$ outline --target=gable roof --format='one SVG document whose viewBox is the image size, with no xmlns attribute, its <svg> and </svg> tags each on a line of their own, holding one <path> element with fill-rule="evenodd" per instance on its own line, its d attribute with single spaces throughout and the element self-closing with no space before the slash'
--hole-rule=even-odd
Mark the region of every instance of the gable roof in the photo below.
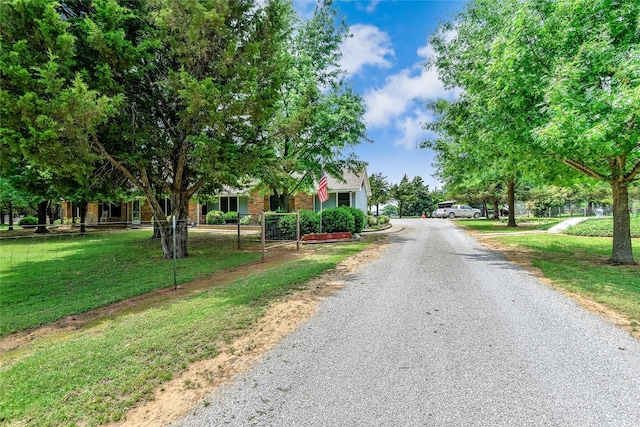
<svg viewBox="0 0 640 427">
<path fill-rule="evenodd" d="M 355 174 L 346 169 L 343 172 L 343 181 L 336 178 L 327 173 L 327 183 L 329 192 L 356 192 L 364 189 L 368 197 L 371 196 L 371 190 L 368 175 L 366 169 L 363 169 L 359 174 Z M 251 189 L 258 181 L 247 184 L 241 188 L 237 187 L 225 186 L 220 191 L 216 193 L 216 196 L 249 196 Z M 317 180 L 314 184 L 314 191 L 310 194 L 315 194 L 318 186 Z"/>
<path fill-rule="evenodd" d="M 349 191 L 357 191 L 364 189 L 368 197 L 371 196 L 371 192 L 370 185 L 366 169 L 364 169 L 359 174 L 355 174 L 348 170 L 344 170 L 343 175 L 344 182 L 327 174 L 327 184 L 330 192 Z"/>
</svg>

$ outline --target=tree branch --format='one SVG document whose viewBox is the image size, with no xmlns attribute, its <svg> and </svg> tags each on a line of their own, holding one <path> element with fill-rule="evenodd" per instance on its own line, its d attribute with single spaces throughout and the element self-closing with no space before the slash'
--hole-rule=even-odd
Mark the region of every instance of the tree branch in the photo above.
<svg viewBox="0 0 640 427">
<path fill-rule="evenodd" d="M 590 177 L 605 181 L 608 181 L 606 177 L 587 166 L 581 162 L 576 160 L 567 158 L 562 158 L 562 162 L 567 165 L 581 173 Z"/>
</svg>

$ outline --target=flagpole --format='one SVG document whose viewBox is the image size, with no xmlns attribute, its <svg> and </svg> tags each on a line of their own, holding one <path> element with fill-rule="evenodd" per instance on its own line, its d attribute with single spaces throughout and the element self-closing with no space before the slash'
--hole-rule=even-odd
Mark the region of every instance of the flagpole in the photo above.
<svg viewBox="0 0 640 427">
<path fill-rule="evenodd" d="M 327 194 L 327 181 L 325 173 L 322 167 L 322 176 L 319 183 L 318 188 L 318 200 L 320 203 L 320 233 L 322 233 L 322 219 L 323 205 L 323 201 L 326 201 L 328 199 Z"/>
</svg>

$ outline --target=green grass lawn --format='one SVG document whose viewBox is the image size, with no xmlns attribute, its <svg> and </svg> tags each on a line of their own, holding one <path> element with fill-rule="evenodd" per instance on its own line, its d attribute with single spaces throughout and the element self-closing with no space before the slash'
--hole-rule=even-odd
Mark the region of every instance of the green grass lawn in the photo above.
<svg viewBox="0 0 640 427">
<path fill-rule="evenodd" d="M 298 288 L 308 280 L 335 266 L 346 257 L 356 253 L 368 245 L 366 241 L 345 244 L 315 245 L 304 259 L 292 260 L 270 269 L 165 306 L 122 316 L 84 331 L 73 338 L 57 342 L 36 343 L 16 354 L 6 357 L 0 368 L 0 424 L 44 426 L 92 425 L 123 420 L 127 410 L 138 403 L 152 398 L 154 388 L 181 372 L 192 362 L 216 356 L 222 343 L 228 343 L 257 321 L 270 302 Z"/>
<path fill-rule="evenodd" d="M 173 285 L 173 263 L 163 259 L 159 240 L 150 240 L 151 230 L 130 230 L 128 231 L 64 234 L 0 240 L 0 307 L 2 311 L 2 320 L 0 324 L 0 336 L 19 330 L 45 324 L 65 316 L 82 312 L 154 290 Z M 237 251 L 235 236 L 205 233 L 190 233 L 189 238 L 189 258 L 177 260 L 177 283 L 184 283 L 204 275 L 238 266 L 259 259 L 259 251 Z"/>
<path fill-rule="evenodd" d="M 505 218 L 498 221 L 483 219 L 470 219 L 458 221 L 458 223 L 484 233 L 507 233 L 540 230 L 546 230 L 552 227 L 563 220 L 562 219 L 554 218 L 517 218 L 515 222 L 519 225 L 516 229 L 507 227 L 507 222 Z"/>
<path fill-rule="evenodd" d="M 580 236 L 588 236 L 611 237 L 613 236 L 613 218 L 593 218 L 567 228 L 565 234 Z M 631 236 L 635 238 L 640 238 L 640 216 L 636 215 L 631 217 L 630 220 Z"/>
</svg>

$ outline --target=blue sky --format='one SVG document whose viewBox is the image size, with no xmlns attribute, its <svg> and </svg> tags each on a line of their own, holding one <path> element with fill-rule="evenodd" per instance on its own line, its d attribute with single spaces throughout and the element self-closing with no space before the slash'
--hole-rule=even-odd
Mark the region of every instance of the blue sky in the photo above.
<svg viewBox="0 0 640 427">
<path fill-rule="evenodd" d="M 368 173 L 383 173 L 391 184 L 398 183 L 405 173 L 411 178 L 421 176 L 430 189 L 443 186 L 432 175 L 434 154 L 431 150 L 415 148 L 417 144 L 426 137 L 421 124 L 431 119 L 430 115 L 416 100 L 423 98 L 455 98 L 456 92 L 445 90 L 435 71 L 426 70 L 423 65 L 432 51 L 428 43 L 428 35 L 434 31 L 439 22 L 448 20 L 465 7 L 466 0 L 451 1 L 423 0 L 334 0 L 334 5 L 345 18 L 353 36 L 342 45 L 342 68 L 347 71 L 352 84 L 364 98 L 367 110 L 365 116 L 369 137 L 375 143 L 358 146 L 355 150 L 361 160 L 368 162 Z M 309 17 L 315 6 L 315 0 L 294 0 L 295 7 L 302 17 Z"/>
</svg>

